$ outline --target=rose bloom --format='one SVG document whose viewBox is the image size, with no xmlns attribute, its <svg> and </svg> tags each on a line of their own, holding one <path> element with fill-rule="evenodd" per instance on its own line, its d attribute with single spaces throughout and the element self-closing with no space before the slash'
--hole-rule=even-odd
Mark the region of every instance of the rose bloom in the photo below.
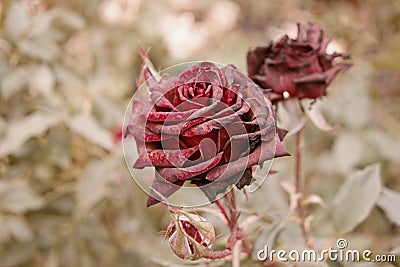
<svg viewBox="0 0 400 267">
<path fill-rule="evenodd" d="M 347 70 L 352 64 L 345 62 L 335 63 L 335 58 L 349 59 L 349 55 L 345 53 L 339 53 L 327 54 L 326 50 L 331 39 L 325 36 L 323 31 L 316 24 L 310 23 L 306 31 L 302 25 L 298 24 L 298 34 L 296 39 L 291 39 L 286 35 L 276 42 L 272 42 L 266 46 L 260 46 L 247 53 L 247 64 L 249 77 L 263 88 L 272 90 L 268 96 L 273 102 L 289 97 L 306 98 L 315 99 L 325 95 L 327 87 L 339 72 Z"/>
<path fill-rule="evenodd" d="M 272 158 L 288 155 L 280 142 L 286 132 L 277 128 L 270 101 L 264 97 L 256 84 L 232 66 L 218 68 L 214 63 L 202 62 L 186 70 L 177 77 L 162 77 L 159 81 L 146 65 L 143 66 L 143 72 L 150 95 L 149 101 L 133 101 L 130 119 L 125 131 L 124 137 L 134 136 L 139 156 L 133 166 L 134 168 L 155 167 L 155 175 L 146 206 L 152 205 L 169 196 L 176 191 L 187 181 L 199 187 L 212 202 L 216 199 L 217 194 L 225 192 L 228 187 L 233 184 L 240 189 L 252 182 L 252 167 Z"/>
</svg>

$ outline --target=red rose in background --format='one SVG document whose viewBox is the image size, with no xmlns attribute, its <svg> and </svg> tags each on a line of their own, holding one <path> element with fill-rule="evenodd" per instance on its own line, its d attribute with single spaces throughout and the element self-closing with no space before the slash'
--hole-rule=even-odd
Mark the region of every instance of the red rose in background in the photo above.
<svg viewBox="0 0 400 267">
<path fill-rule="evenodd" d="M 291 39 L 286 35 L 276 42 L 272 42 L 267 46 L 261 46 L 247 53 L 248 76 L 263 88 L 272 90 L 268 97 L 274 102 L 290 97 L 297 97 L 298 99 L 307 98 L 314 99 L 325 95 L 327 87 L 337 74 L 341 71 L 347 70 L 352 64 L 345 62 L 335 63 L 335 58 L 340 57 L 344 59 L 348 59 L 349 55 L 345 53 L 339 53 L 327 54 L 326 49 L 331 39 L 325 36 L 323 31 L 315 24 L 309 23 L 307 30 L 305 31 L 303 26 L 298 23 L 298 34 L 296 39 Z"/>
<path fill-rule="evenodd" d="M 240 189 L 252 182 L 252 167 L 272 158 L 288 155 L 281 142 L 285 132 L 277 128 L 270 101 L 264 98 L 258 87 L 246 76 L 237 71 L 233 66 L 219 67 L 212 63 L 202 62 L 184 71 L 177 77 L 168 78 L 163 76 L 159 81 L 145 64 L 143 70 L 150 96 L 149 101 L 133 101 L 130 120 L 125 130 L 125 137 L 131 136 L 135 139 L 139 157 L 134 164 L 133 168 L 155 167 L 156 171 L 147 205 L 152 205 L 169 196 L 176 191 L 187 181 L 198 186 L 206 195 L 210 201 L 214 201 L 217 195 L 233 184 Z"/>
</svg>

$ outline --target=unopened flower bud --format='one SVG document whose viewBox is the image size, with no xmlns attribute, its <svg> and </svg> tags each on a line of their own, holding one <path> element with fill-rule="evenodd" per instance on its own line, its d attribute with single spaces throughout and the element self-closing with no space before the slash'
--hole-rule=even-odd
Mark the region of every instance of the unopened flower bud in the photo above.
<svg viewBox="0 0 400 267">
<path fill-rule="evenodd" d="M 172 250 L 177 256 L 183 259 L 197 260 L 206 256 L 211 250 L 211 246 L 215 239 L 215 233 L 213 225 L 204 218 L 196 214 L 192 214 L 181 212 L 177 213 L 174 213 L 172 220 L 166 231 L 166 239 L 167 237 Z"/>
</svg>

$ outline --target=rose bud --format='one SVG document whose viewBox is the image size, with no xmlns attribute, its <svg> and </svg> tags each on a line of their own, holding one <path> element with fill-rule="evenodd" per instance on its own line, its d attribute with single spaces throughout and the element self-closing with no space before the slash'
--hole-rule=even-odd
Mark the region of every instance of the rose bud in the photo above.
<svg viewBox="0 0 400 267">
<path fill-rule="evenodd" d="M 349 59 L 349 55 L 345 53 L 339 53 L 327 54 L 326 50 L 331 39 L 325 36 L 323 30 L 317 25 L 313 23 L 309 23 L 306 32 L 303 25 L 298 24 L 298 34 L 296 39 L 291 39 L 286 35 L 276 42 L 272 42 L 268 45 L 258 47 L 253 50 L 248 52 L 247 57 L 248 76 L 263 88 L 270 90 L 265 92 L 268 97 L 275 103 L 280 100 L 291 97 L 315 99 L 325 95 L 327 87 L 339 72 L 346 70 L 353 64 L 346 62 L 335 63 L 335 58 Z"/>
<path fill-rule="evenodd" d="M 258 86 L 245 75 L 236 70 L 233 66 L 218 67 L 211 62 L 201 62 L 184 71 L 177 77 L 163 77 L 159 80 L 146 64 L 143 67 L 143 73 L 146 81 L 145 90 L 150 92 L 149 99 L 132 102 L 130 120 L 125 130 L 124 137 L 134 137 L 139 156 L 132 167 L 136 168 L 155 167 L 155 173 L 148 199 L 147 206 L 152 205 L 168 197 L 182 187 L 185 182 L 189 182 L 199 187 L 211 202 L 215 201 L 217 194 L 225 192 L 232 184 L 240 189 L 253 182 L 252 167 L 272 158 L 288 155 L 281 142 L 285 132 L 277 127 L 270 101 L 264 97 Z"/>
<path fill-rule="evenodd" d="M 196 214 L 182 213 L 175 214 L 177 213 L 172 214 L 173 218 L 168 227 L 165 235 L 173 252 L 179 257 L 183 259 L 197 260 L 206 256 L 211 250 L 211 246 L 215 239 L 215 233 L 213 225 L 204 218 Z"/>
</svg>

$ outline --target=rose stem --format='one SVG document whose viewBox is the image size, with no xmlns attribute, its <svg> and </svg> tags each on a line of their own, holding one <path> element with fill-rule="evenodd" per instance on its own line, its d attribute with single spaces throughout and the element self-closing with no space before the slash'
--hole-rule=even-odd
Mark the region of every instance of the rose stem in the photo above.
<svg viewBox="0 0 400 267">
<path fill-rule="evenodd" d="M 225 209 L 221 202 L 218 199 L 214 201 L 215 203 L 218 207 L 223 215 L 227 222 L 227 225 L 230 226 L 231 222 L 230 223 L 230 219 L 228 215 L 229 214 L 227 214 Z"/>
<path fill-rule="evenodd" d="M 303 237 L 304 237 L 307 246 L 311 248 L 311 242 L 306 228 L 305 221 L 305 214 L 304 207 L 302 203 L 302 184 L 301 169 L 302 159 L 303 137 L 303 133 L 301 128 L 296 134 L 296 143 L 295 166 L 295 187 L 296 193 L 299 197 L 298 198 L 298 209 L 300 220 L 300 225 Z"/>
<path fill-rule="evenodd" d="M 229 216 L 225 208 L 219 200 L 216 200 L 215 203 L 221 211 L 227 222 L 227 224 L 231 231 L 231 235 L 228 240 L 227 249 L 223 253 L 214 255 L 212 256 L 217 257 L 222 257 L 226 253 L 230 252 L 230 254 L 225 255 L 227 256 L 232 255 L 232 266 L 236 267 L 240 267 L 240 254 L 242 247 L 242 243 L 245 239 L 242 235 L 242 231 L 237 223 L 238 215 L 236 204 L 236 198 L 234 189 L 232 189 L 224 196 L 226 204 L 229 209 Z"/>
<path fill-rule="evenodd" d="M 205 257 L 205 258 L 210 259 L 221 259 L 226 257 L 232 255 L 232 251 L 227 249 L 226 250 L 220 251 L 212 251 L 208 253 Z"/>
</svg>

